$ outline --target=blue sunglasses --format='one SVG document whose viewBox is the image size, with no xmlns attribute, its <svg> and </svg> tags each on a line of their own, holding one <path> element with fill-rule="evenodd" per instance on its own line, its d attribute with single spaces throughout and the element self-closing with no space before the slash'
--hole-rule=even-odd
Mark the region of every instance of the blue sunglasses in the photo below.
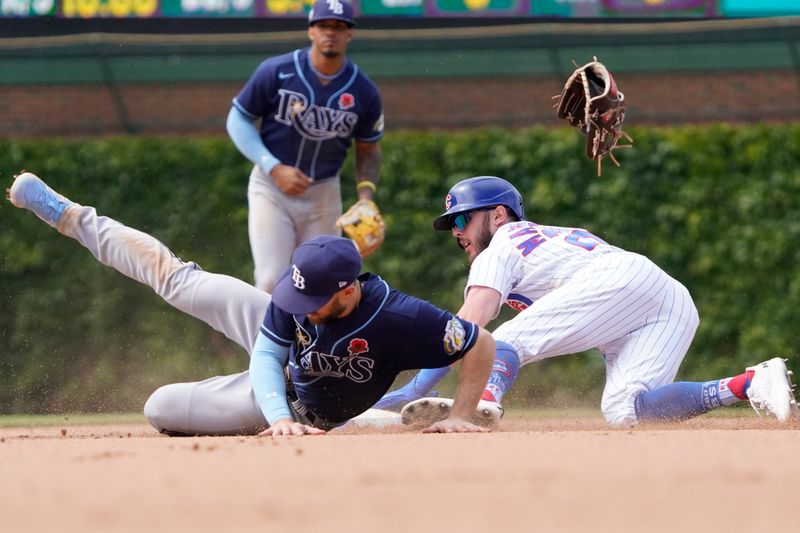
<svg viewBox="0 0 800 533">
<path fill-rule="evenodd" d="M 471 213 L 482 211 L 486 211 L 494 209 L 492 206 L 491 208 L 477 209 L 459 214 L 454 217 L 453 220 L 452 226 L 456 228 L 460 231 L 464 231 L 465 228 L 468 224 L 471 218 Z"/>
</svg>

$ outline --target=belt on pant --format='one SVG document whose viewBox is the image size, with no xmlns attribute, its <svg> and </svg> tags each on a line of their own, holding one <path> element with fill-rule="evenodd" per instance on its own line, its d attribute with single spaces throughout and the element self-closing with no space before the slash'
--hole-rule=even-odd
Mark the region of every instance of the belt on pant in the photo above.
<svg viewBox="0 0 800 533">
<path fill-rule="evenodd" d="M 342 424 L 340 423 L 333 423 L 319 416 L 304 404 L 299 398 L 287 370 L 286 375 L 286 394 L 290 410 L 292 414 L 297 422 L 327 431 L 328 431 Z"/>
</svg>

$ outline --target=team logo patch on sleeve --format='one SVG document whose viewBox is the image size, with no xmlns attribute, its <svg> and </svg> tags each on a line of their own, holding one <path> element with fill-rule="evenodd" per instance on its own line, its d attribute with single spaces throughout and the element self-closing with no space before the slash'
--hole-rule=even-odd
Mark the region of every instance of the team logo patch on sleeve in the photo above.
<svg viewBox="0 0 800 533">
<path fill-rule="evenodd" d="M 462 324 L 458 318 L 454 317 L 447 323 L 445 330 L 444 340 L 443 338 L 445 352 L 449 355 L 451 355 L 461 350 L 464 346 L 465 342 L 466 332 Z"/>
<path fill-rule="evenodd" d="M 533 301 L 521 294 L 514 293 L 510 293 L 507 298 L 505 303 L 510 307 L 515 310 L 519 312 L 523 311 L 532 305 Z"/>
<path fill-rule="evenodd" d="M 378 119 L 375 123 L 373 127 L 373 131 L 380 133 L 383 132 L 384 128 L 384 115 L 385 114 L 381 113 Z"/>
</svg>

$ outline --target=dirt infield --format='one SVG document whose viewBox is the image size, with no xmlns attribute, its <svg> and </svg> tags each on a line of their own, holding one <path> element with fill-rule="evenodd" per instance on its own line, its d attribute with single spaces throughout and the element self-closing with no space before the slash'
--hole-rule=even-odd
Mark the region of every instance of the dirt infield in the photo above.
<svg viewBox="0 0 800 533">
<path fill-rule="evenodd" d="M 797 531 L 800 521 L 795 512 L 800 476 L 800 423 L 783 425 L 751 418 L 705 419 L 679 425 L 612 430 L 596 418 L 510 419 L 492 434 L 422 435 L 411 429 L 353 429 L 318 437 L 286 438 L 230 437 L 218 438 L 167 438 L 145 425 L 14 428 L 0 429 L 0 524 L 8 532 L 69 531 L 325 531 L 404 532 L 673 531 L 677 528 L 748 531 Z"/>
</svg>

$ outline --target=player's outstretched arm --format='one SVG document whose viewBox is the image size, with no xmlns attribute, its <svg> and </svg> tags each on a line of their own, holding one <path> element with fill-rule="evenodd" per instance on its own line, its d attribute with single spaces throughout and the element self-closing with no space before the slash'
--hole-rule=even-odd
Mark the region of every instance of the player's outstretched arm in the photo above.
<svg viewBox="0 0 800 533">
<path fill-rule="evenodd" d="M 495 289 L 483 286 L 473 286 L 470 287 L 463 305 L 457 314 L 458 317 L 476 324 L 481 327 L 484 327 L 499 314 L 501 299 L 500 293 Z"/>
<path fill-rule="evenodd" d="M 287 401 L 283 369 L 288 357 L 288 348 L 280 346 L 261 332 L 259 332 L 251 357 L 249 369 L 251 384 L 256 399 L 270 427 L 261 433 L 260 436 L 307 435 L 314 435 L 325 434 L 323 430 L 297 422 L 293 419 Z"/>
<path fill-rule="evenodd" d="M 479 432 L 489 432 L 489 429 L 472 424 L 469 420 L 475 411 L 491 372 L 495 355 L 495 341 L 489 332 L 480 327 L 478 339 L 473 346 L 464 356 L 453 406 L 447 419 L 435 423 L 422 431 L 426 433 Z"/>
</svg>

